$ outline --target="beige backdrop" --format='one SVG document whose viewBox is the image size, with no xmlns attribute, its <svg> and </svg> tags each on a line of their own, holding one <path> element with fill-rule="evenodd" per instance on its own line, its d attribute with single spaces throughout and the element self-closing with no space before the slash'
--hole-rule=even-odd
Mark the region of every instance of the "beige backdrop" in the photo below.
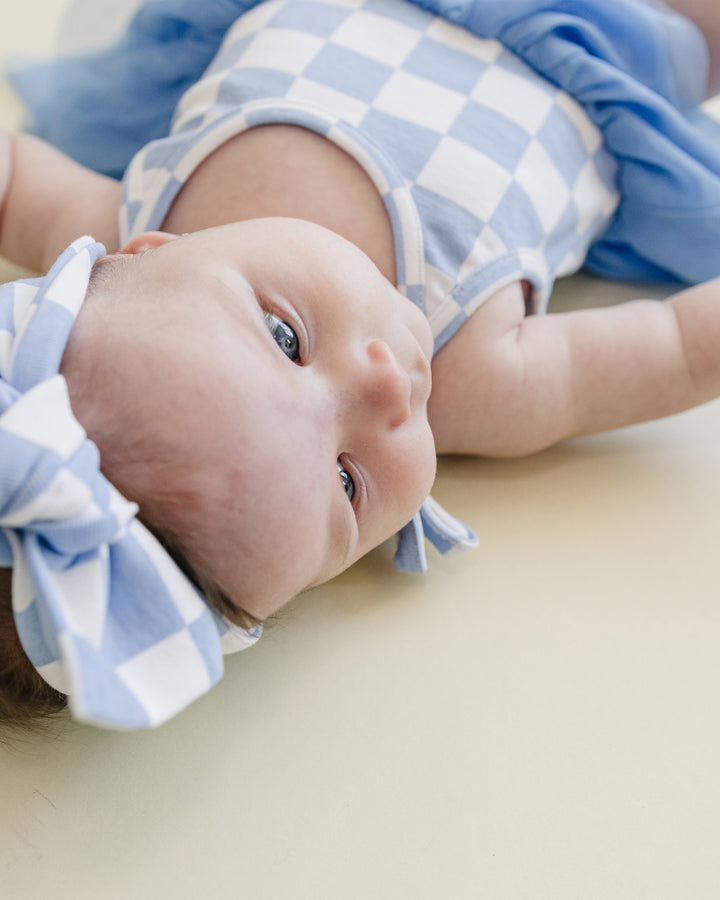
<svg viewBox="0 0 720 900">
<path fill-rule="evenodd" d="M 720 521 L 720 405 L 716 403 L 670 420 L 572 442 L 525 461 L 443 460 L 435 497 L 477 529 L 480 549 L 457 562 L 433 558 L 427 577 L 397 575 L 390 566 L 391 548 L 383 548 L 336 582 L 307 595 L 254 649 L 229 661 L 222 685 L 173 722 L 153 734 L 113 734 L 81 727 L 64 718 L 49 736 L 0 750 L 0 896 L 5 900 L 126 900 L 242 897 L 254 900 L 622 900 L 716 900 L 720 894 L 720 727 L 720 629 L 717 534 Z M 52 49 L 55 24 L 66 0 L 26 0 L 3 15 L 0 52 Z M 638 291 L 581 276 L 560 287 L 554 304 L 614 302 Z M 5 86 L 0 86 L 0 123 L 14 126 L 20 111 Z"/>
</svg>

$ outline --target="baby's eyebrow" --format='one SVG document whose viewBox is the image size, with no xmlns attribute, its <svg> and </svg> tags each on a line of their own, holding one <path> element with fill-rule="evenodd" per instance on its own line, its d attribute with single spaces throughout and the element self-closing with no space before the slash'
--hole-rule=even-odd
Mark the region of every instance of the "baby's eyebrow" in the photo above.
<svg viewBox="0 0 720 900">
<path fill-rule="evenodd" d="M 128 268 L 133 265 L 131 254 L 113 253 L 100 257 L 93 266 L 90 275 L 86 296 L 90 300 L 101 291 L 110 289 L 116 284 L 117 280 L 122 278 Z"/>
</svg>

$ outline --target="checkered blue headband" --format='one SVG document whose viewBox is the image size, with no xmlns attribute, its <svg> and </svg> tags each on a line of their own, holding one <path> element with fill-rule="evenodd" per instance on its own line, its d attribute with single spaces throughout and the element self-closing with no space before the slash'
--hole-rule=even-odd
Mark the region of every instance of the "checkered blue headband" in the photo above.
<svg viewBox="0 0 720 900">
<path fill-rule="evenodd" d="M 208 604 L 147 529 L 136 519 L 137 507 L 119 494 L 100 472 L 98 451 L 72 413 L 65 381 L 58 371 L 68 337 L 85 296 L 92 266 L 106 249 L 86 236 L 65 249 L 45 278 L 20 280 L 0 286 L 0 566 L 12 568 L 12 599 L 15 623 L 25 652 L 45 681 L 68 696 L 71 713 L 82 721 L 113 728 L 140 729 L 161 724 L 209 689 L 223 674 L 222 654 L 246 648 L 260 637 L 261 627 L 246 632 L 228 622 Z"/>
</svg>

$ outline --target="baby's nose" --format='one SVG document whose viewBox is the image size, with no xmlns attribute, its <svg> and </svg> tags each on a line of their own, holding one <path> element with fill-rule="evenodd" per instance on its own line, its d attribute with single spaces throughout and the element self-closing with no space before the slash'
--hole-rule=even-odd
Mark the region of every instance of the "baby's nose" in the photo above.
<svg viewBox="0 0 720 900">
<path fill-rule="evenodd" d="M 366 349 L 366 362 L 358 376 L 356 384 L 360 397 L 360 401 L 374 418 L 381 417 L 390 428 L 398 427 L 411 416 L 411 405 L 412 383 L 409 373 L 401 366 L 389 345 L 380 339 L 368 342 Z"/>
</svg>

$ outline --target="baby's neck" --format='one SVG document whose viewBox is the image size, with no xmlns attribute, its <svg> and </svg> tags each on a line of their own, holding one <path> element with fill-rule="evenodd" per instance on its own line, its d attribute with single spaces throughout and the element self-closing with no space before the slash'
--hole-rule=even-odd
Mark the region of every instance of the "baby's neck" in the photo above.
<svg viewBox="0 0 720 900">
<path fill-rule="evenodd" d="M 371 258 L 386 277 L 395 283 L 395 257 L 391 224 L 380 195 L 367 174 L 357 162 L 336 145 L 314 132 L 293 125 L 270 125 L 254 128 L 229 140 L 205 160 L 191 176 L 175 200 L 162 226 L 164 230 L 180 233 L 252 218 L 278 216 L 304 219 L 329 228 L 357 245 Z"/>
</svg>

